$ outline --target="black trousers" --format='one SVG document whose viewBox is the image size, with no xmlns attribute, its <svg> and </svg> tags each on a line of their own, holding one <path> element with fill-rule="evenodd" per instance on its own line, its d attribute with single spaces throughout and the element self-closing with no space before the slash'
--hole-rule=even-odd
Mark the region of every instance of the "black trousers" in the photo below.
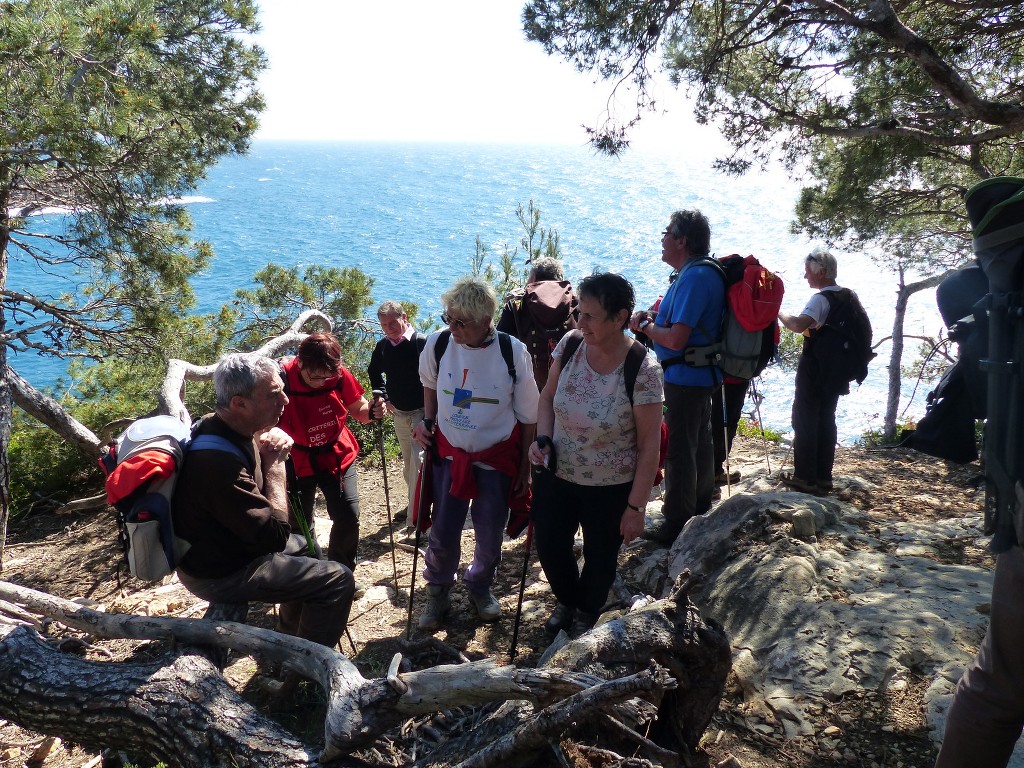
<svg viewBox="0 0 1024 768">
<path fill-rule="evenodd" d="M 534 481 L 534 495 L 531 510 L 538 556 L 553 593 L 559 602 L 587 613 L 598 614 L 605 604 L 616 573 L 618 552 L 623 540 L 619 532 L 622 515 L 626 508 L 632 482 L 610 486 L 583 486 L 560 479 L 548 472 L 538 473 Z M 584 563 L 582 570 L 578 569 L 573 550 L 576 532 L 582 526 Z"/>
<path fill-rule="evenodd" d="M 808 483 L 831 483 L 837 438 L 836 413 L 839 397 L 847 392 L 826 387 L 817 373 L 818 363 L 802 354 L 797 370 L 795 391 L 792 411 L 794 470 L 796 477 Z"/>
<path fill-rule="evenodd" d="M 357 473 L 354 461 L 349 467 L 339 474 L 320 472 L 312 476 L 297 478 L 299 499 L 308 523 L 313 527 L 313 513 L 316 488 L 320 489 L 325 497 L 327 512 L 332 522 L 327 553 L 328 559 L 341 563 L 354 572 L 356 554 L 359 538 L 359 520 L 360 514 Z"/>
</svg>

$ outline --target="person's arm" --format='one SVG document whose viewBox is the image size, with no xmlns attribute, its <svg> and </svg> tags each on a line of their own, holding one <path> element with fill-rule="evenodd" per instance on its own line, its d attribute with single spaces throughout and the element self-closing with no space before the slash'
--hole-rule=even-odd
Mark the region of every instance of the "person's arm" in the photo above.
<svg viewBox="0 0 1024 768">
<path fill-rule="evenodd" d="M 383 389 L 385 385 L 383 362 L 383 345 L 391 343 L 386 339 L 382 339 L 377 344 L 372 351 L 370 360 L 367 370 L 368 376 L 372 389 Z"/>
<path fill-rule="evenodd" d="M 365 397 L 360 396 L 358 400 L 346 404 L 349 414 L 358 421 L 365 424 L 376 418 L 378 419 L 383 417 L 384 411 L 383 400 L 374 400 L 372 405 Z"/>
<path fill-rule="evenodd" d="M 414 439 L 422 448 L 426 449 L 430 447 L 433 439 L 432 432 L 438 409 L 437 393 L 436 389 L 431 388 L 424 386 L 424 419 L 413 427 L 412 435 Z"/>
<path fill-rule="evenodd" d="M 662 404 L 658 402 L 633 406 L 633 415 L 636 428 L 638 457 L 630 494 L 620 522 L 620 532 L 626 545 L 642 533 L 644 529 L 646 507 L 658 468 L 662 419 Z"/>
<path fill-rule="evenodd" d="M 641 330 L 653 341 L 664 347 L 675 351 L 682 350 L 687 344 L 692 332 L 692 327 L 681 323 L 674 323 L 669 326 L 660 326 L 655 323 L 650 323 Z"/>
<path fill-rule="evenodd" d="M 537 432 L 537 423 L 530 424 L 519 422 L 521 431 L 520 436 L 520 464 L 518 477 L 513 486 L 512 495 L 519 496 L 525 494 L 529 486 L 531 478 L 531 466 L 529 456 L 529 450 L 534 443 Z"/>
<path fill-rule="evenodd" d="M 277 426 L 259 436 L 257 443 L 263 472 L 263 488 L 260 489 L 277 516 L 284 515 L 284 520 L 288 520 L 288 505 L 285 466 L 293 441 L 289 435 Z"/>
<path fill-rule="evenodd" d="M 792 315 L 779 311 L 778 318 L 783 326 L 795 333 L 801 334 L 808 329 L 817 325 L 816 321 L 811 316 L 804 314 L 797 315 Z"/>
<path fill-rule="evenodd" d="M 530 463 L 537 465 L 544 465 L 552 450 L 550 446 L 542 448 L 536 443 L 536 436 L 543 435 L 549 438 L 553 435 L 554 418 L 553 405 L 553 400 L 558 384 L 561 367 L 561 361 L 557 358 L 553 358 L 544 387 L 540 394 L 538 405 L 538 419 L 535 428 L 535 436 L 529 447 L 528 456 Z"/>
</svg>

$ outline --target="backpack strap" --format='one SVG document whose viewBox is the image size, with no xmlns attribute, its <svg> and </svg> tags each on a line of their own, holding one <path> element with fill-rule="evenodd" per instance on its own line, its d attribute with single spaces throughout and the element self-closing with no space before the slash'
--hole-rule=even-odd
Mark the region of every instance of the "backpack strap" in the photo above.
<svg viewBox="0 0 1024 768">
<path fill-rule="evenodd" d="M 508 373 L 514 384 L 517 382 L 517 376 L 515 368 L 512 344 L 510 335 L 500 331 L 496 331 L 499 349 L 507 367 Z M 434 346 L 434 352 L 435 362 L 438 368 L 450 341 L 451 331 L 446 329 L 440 332 Z"/>
<path fill-rule="evenodd" d="M 211 434 L 202 434 L 191 440 L 188 445 L 187 452 L 195 451 L 214 450 L 229 453 L 239 458 L 252 475 L 254 468 L 248 455 L 237 445 L 223 436 Z"/>
<path fill-rule="evenodd" d="M 635 384 L 637 376 L 647 354 L 646 347 L 639 340 L 634 339 L 630 348 L 627 353 L 624 366 L 624 375 L 627 394 L 631 407 L 634 403 L 633 398 Z"/>
<path fill-rule="evenodd" d="M 624 379 L 627 396 L 631 406 L 633 405 L 633 399 L 635 383 L 640 369 L 647 354 L 646 347 L 634 338 L 626 356 L 624 366 Z M 567 335 L 561 358 L 562 362 L 568 361 L 576 352 L 583 340 L 582 332 L 574 330 Z M 559 370 L 559 379 L 565 369 L 564 363 Z"/>
<path fill-rule="evenodd" d="M 711 348 L 721 343 L 722 339 L 712 340 L 712 336 L 699 320 L 696 327 L 710 341 L 706 344 L 698 345 L 688 344 L 681 349 L 679 354 L 661 361 L 660 364 L 663 370 L 675 365 L 687 363 L 686 351 L 690 349 Z M 716 259 L 706 256 L 688 263 L 679 274 L 692 267 L 704 266 L 714 269 L 723 282 L 723 289 L 728 289 L 728 282 L 726 273 L 723 267 Z M 723 291 L 722 326 L 722 337 L 724 337 L 725 329 L 725 320 L 729 310 L 727 297 Z"/>
</svg>

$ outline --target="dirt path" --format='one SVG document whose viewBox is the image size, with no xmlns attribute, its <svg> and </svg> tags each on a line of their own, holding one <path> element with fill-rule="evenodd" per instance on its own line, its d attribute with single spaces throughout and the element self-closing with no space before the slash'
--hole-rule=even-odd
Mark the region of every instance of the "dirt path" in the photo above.
<svg viewBox="0 0 1024 768">
<path fill-rule="evenodd" d="M 771 726 L 745 707 L 740 692 L 731 687 L 705 738 L 697 766 L 716 766 L 732 754 L 743 768 L 817 768 L 825 766 L 895 766 L 927 768 L 935 756 L 924 725 L 921 687 L 911 683 L 906 689 L 883 700 L 872 691 L 862 691 L 821 708 L 815 737 L 786 742 Z M 87 599 L 117 610 L 167 615 L 195 615 L 203 607 L 177 586 L 139 592 L 149 586 L 128 577 L 117 578 L 118 549 L 111 511 L 71 518 L 44 514 L 18 521 L 12 526 L 3 575 L 5 579 L 65 597 Z M 395 564 L 399 590 L 396 596 L 383 477 L 379 469 L 363 468 L 360 477 L 362 520 L 357 579 L 369 589 L 353 607 L 350 625 L 351 642 L 343 639 L 342 648 L 368 677 L 382 675 L 406 631 L 413 550 L 403 520 L 395 525 Z M 839 449 L 836 474 L 863 478 L 873 490 L 853 493 L 846 499 L 878 518 L 939 518 L 983 503 L 972 481 L 979 471 L 976 465 L 960 468 L 907 452 Z M 453 607 L 448 624 L 434 636 L 474 659 L 491 656 L 507 663 L 523 566 L 524 537 L 506 542 L 495 590 L 505 612 L 498 622 L 481 624 L 460 585 L 453 590 Z M 555 604 L 535 557 L 530 558 L 516 664 L 533 666 L 546 645 L 541 625 Z M 0 766 L 21 766 L 44 738 L 0 721 Z M 764 446 L 758 441 L 738 437 L 733 453 L 733 466 L 748 474 L 765 468 Z M 80 768 L 93 757 L 72 745 L 56 745 L 42 764 L 48 768 Z M 941 555 L 948 562 L 992 563 L 986 551 L 959 543 Z M 388 479 L 393 517 L 404 508 L 404 482 L 393 466 Z M 244 692 L 256 669 L 251 659 L 241 659 L 227 673 Z M 772 447 L 769 458 L 774 474 L 786 465 L 787 451 Z M 250 615 L 250 622 L 273 625 L 268 607 Z M 463 564 L 471 558 L 472 532 L 464 532 Z M 127 643 L 103 643 L 116 656 L 131 650 Z M 413 622 L 422 604 L 422 584 L 419 576 Z M 330 521 L 319 518 L 318 529 L 323 536 Z M 287 726 L 295 713 L 277 713 Z"/>
</svg>

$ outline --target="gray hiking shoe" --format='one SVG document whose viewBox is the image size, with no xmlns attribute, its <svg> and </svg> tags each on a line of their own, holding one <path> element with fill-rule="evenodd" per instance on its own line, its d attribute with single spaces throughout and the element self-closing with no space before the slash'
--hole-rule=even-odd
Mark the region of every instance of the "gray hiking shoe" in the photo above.
<svg viewBox="0 0 1024 768">
<path fill-rule="evenodd" d="M 470 597 L 480 618 L 484 621 L 493 621 L 499 618 L 501 614 L 501 606 L 489 590 L 481 593 L 478 593 L 470 591 Z"/>
<path fill-rule="evenodd" d="M 431 631 L 439 629 L 450 608 L 449 591 L 451 586 L 445 585 L 427 584 L 428 602 L 418 620 L 418 628 L 422 630 Z"/>
<path fill-rule="evenodd" d="M 556 635 L 559 631 L 564 630 L 568 631 L 572 624 L 576 612 L 575 608 L 562 603 L 558 603 L 551 615 L 545 623 L 544 628 L 545 632 L 550 635 Z"/>
</svg>

